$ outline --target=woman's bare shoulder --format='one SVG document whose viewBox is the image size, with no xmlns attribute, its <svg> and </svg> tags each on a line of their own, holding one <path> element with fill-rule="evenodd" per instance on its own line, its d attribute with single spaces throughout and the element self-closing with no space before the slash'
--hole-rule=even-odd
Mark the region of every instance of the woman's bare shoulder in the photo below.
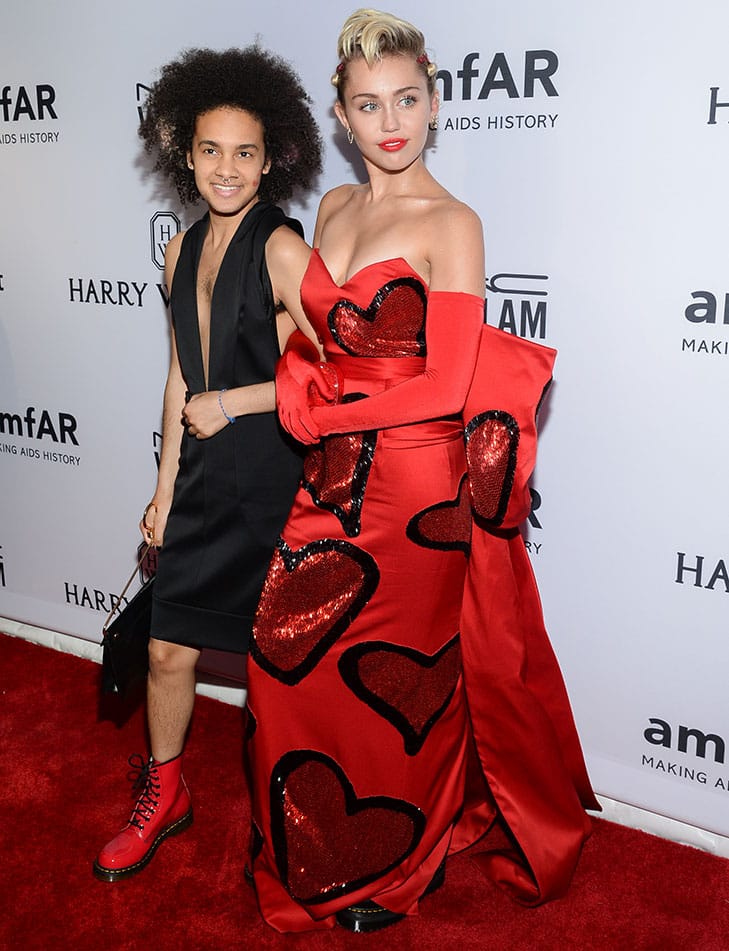
<svg viewBox="0 0 729 951">
<path fill-rule="evenodd" d="M 362 186 L 351 184 L 345 184 L 336 187 L 327 192 L 321 199 L 318 211 L 314 239 L 314 246 L 318 248 L 322 231 L 329 220 L 334 217 L 354 199 L 361 190 Z"/>
<path fill-rule="evenodd" d="M 428 219 L 428 228 L 424 236 L 428 244 L 427 258 L 430 268 L 431 289 L 459 290 L 482 296 L 485 281 L 483 226 L 477 213 L 468 205 L 448 195 L 447 197 L 434 203 L 435 207 Z"/>
<path fill-rule="evenodd" d="M 471 234 L 475 231 L 481 232 L 483 227 L 480 217 L 471 207 L 453 196 L 446 192 L 439 199 L 433 202 L 433 220 L 437 228 L 447 228 L 450 234 L 462 231 L 466 234 Z"/>
<path fill-rule="evenodd" d="M 362 189 L 361 185 L 350 183 L 346 183 L 335 187 L 326 192 L 322 198 L 320 204 L 320 212 L 323 207 L 329 211 L 333 211 L 340 207 L 353 197 L 356 193 Z"/>
</svg>

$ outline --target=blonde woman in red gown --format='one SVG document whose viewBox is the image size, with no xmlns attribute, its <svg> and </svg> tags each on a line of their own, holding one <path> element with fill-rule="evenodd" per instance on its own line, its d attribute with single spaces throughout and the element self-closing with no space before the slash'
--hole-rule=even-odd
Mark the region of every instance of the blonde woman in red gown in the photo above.
<svg viewBox="0 0 729 951">
<path fill-rule="evenodd" d="M 277 373 L 279 413 L 287 429 L 310 446 L 302 484 L 272 561 L 257 615 L 249 663 L 247 752 L 252 780 L 253 826 L 250 866 L 263 916 L 283 932 L 342 926 L 354 931 L 375 931 L 418 911 L 419 901 L 444 881 L 446 856 L 474 844 L 476 860 L 490 877 L 524 903 L 536 904 L 564 893 L 590 826 L 582 805 L 595 807 L 562 680 L 542 624 L 538 595 L 517 525 L 528 512 L 527 480 L 534 464 L 536 406 L 551 376 L 554 352 L 483 326 L 484 261 L 481 223 L 475 213 L 447 192 L 425 168 L 422 152 L 439 113 L 434 74 L 420 30 L 387 14 L 362 9 L 349 17 L 340 35 L 336 114 L 366 166 L 367 183 L 337 187 L 322 199 L 311 258 L 301 288 L 303 306 L 321 344 L 326 366 L 306 363 L 294 350 L 286 354 Z M 487 833 L 495 823 L 507 831 L 493 850 Z"/>
</svg>

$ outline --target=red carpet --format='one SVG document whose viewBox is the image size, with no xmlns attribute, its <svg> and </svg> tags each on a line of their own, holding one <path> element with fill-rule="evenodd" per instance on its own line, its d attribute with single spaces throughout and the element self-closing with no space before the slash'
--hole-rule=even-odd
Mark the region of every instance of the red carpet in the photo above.
<svg viewBox="0 0 729 951">
<path fill-rule="evenodd" d="M 133 800 L 127 797 L 126 756 L 145 751 L 143 720 L 140 708 L 120 727 L 110 717 L 122 714 L 114 697 L 99 705 L 97 664 L 0 634 L 0 804 L 0 949 L 113 949 L 117 951 L 219 951 L 236 948 L 357 949 L 440 951 L 444 949 L 627 951 L 682 949 L 717 951 L 729 948 L 729 861 L 598 819 L 567 898 L 533 911 L 517 906 L 477 874 L 467 855 L 449 861 L 445 886 L 423 903 L 420 916 L 372 936 L 352 935 L 341 930 L 298 937 L 281 937 L 259 919 L 252 890 L 244 883 L 243 864 L 248 825 L 248 801 L 241 767 L 242 721 L 240 709 L 199 697 L 184 770 L 194 798 L 195 822 L 189 831 L 164 843 L 146 871 L 124 883 L 108 884 L 94 880 L 90 865 L 99 847 L 125 823 Z"/>
</svg>

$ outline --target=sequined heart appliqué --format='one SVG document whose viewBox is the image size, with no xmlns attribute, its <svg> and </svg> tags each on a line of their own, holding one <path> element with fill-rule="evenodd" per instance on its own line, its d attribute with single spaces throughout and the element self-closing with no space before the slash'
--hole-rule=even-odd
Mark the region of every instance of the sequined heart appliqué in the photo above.
<svg viewBox="0 0 729 951">
<path fill-rule="evenodd" d="M 414 278 L 404 277 L 390 281 L 378 290 L 368 308 L 364 310 L 349 300 L 338 301 L 328 314 L 327 323 L 333 338 L 344 351 L 352 355 L 366 357 L 394 357 L 425 356 L 425 315 L 427 298 L 422 284 Z"/>
<path fill-rule="evenodd" d="M 328 436 L 317 446 L 310 448 L 305 460 L 302 486 L 308 491 L 317 507 L 330 512 L 338 518 L 346 535 L 353 538 L 359 534 L 361 526 L 360 518 L 366 486 L 373 460 L 377 439 L 377 431 L 366 431 L 361 433 Z M 351 402 L 364 398 L 364 394 L 349 394 L 343 402 Z"/>
<path fill-rule="evenodd" d="M 312 542 L 293 552 L 283 539 L 278 539 L 257 612 L 250 652 L 256 663 L 269 674 L 285 684 L 294 685 L 310 673 L 332 645 L 349 626 L 373 594 L 379 582 L 379 571 L 372 555 L 346 541 L 337 539 L 323 539 Z"/>
<path fill-rule="evenodd" d="M 468 554 L 470 550 L 470 544 L 472 521 L 470 496 L 468 491 L 467 478 L 465 474 L 460 483 L 458 493 L 455 499 L 437 503 L 421 511 L 411 518 L 406 529 L 407 538 L 422 547 L 440 550 L 460 550 Z"/>
<path fill-rule="evenodd" d="M 422 748 L 430 731 L 448 706 L 453 696 L 461 669 L 460 636 L 456 635 L 432 656 L 410 648 L 385 642 L 367 642 L 353 646 L 342 655 L 338 665 L 342 678 L 356 696 L 393 725 L 403 737 L 407 755 L 416 755 Z"/>
<path fill-rule="evenodd" d="M 517 462 L 517 452 L 520 434 L 518 423 L 508 412 L 497 410 L 491 410 L 479 414 L 471 419 L 465 428 L 466 454 L 473 507 L 476 515 L 490 526 L 497 527 L 504 521 L 513 485 Z"/>
<path fill-rule="evenodd" d="M 270 787 L 272 837 L 278 870 L 285 887 L 295 899 L 305 904 L 321 903 L 352 892 L 386 874 L 398 865 L 415 849 L 423 834 L 426 819 L 420 809 L 405 801 L 383 796 L 359 798 L 343 769 L 331 758 L 322 753 L 309 750 L 295 750 L 284 755 L 274 767 Z"/>
</svg>

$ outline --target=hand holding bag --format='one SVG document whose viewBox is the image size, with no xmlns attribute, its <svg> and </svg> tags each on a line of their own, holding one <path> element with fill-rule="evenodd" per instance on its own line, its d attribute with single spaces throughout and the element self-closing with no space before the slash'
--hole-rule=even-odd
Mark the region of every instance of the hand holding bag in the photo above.
<svg viewBox="0 0 729 951">
<path fill-rule="evenodd" d="M 148 645 L 150 634 L 152 599 L 154 576 L 148 578 L 130 601 L 122 608 L 122 600 L 152 546 L 145 544 L 142 549 L 137 565 L 120 595 L 118 602 L 112 610 L 103 625 L 102 692 L 125 694 L 135 685 L 146 678 L 148 669 Z"/>
</svg>

